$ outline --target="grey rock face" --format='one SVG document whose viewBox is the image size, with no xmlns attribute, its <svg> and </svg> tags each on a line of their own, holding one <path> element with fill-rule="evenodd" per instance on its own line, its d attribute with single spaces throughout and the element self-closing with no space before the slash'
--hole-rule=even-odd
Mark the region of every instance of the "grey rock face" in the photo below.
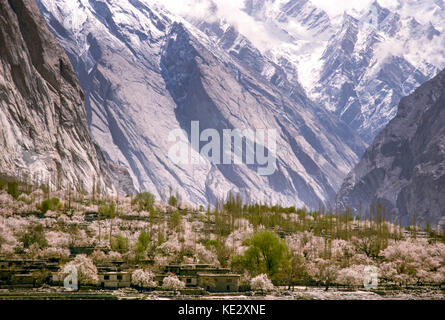
<svg viewBox="0 0 445 320">
<path fill-rule="evenodd" d="M 379 202 L 386 207 L 391 214 L 401 219 L 403 223 L 412 223 L 414 216 L 419 223 L 429 222 L 434 223 L 445 222 L 445 96 L 445 70 L 427 82 L 410 95 L 401 100 L 396 117 L 381 131 L 353 171 L 349 174 L 337 196 L 337 201 L 340 207 L 350 207 L 356 210 L 369 208 L 370 204 Z"/>
<path fill-rule="evenodd" d="M 0 174 L 29 179 L 35 182 L 48 182 L 53 186 L 68 187 L 91 190 L 95 180 L 104 191 L 113 192 L 114 188 L 100 167 L 95 149 L 89 134 L 83 102 L 84 97 L 68 58 L 47 27 L 34 0 L 0 0 L 0 7 Z"/>
<path fill-rule="evenodd" d="M 97 143 L 94 142 L 98 158 L 99 163 L 101 168 L 104 173 L 105 181 L 108 185 L 112 185 L 117 190 L 120 195 L 135 195 L 137 192 L 134 186 L 133 181 L 127 169 L 110 161 L 104 153 Z"/>
<path fill-rule="evenodd" d="M 192 25 L 145 1 L 97 1 L 93 0 L 69 1 L 39 0 L 40 9 L 50 28 L 69 55 L 86 95 L 87 116 L 93 137 L 113 163 L 127 168 L 138 190 L 146 190 L 160 196 L 167 193 L 170 186 L 177 190 L 184 200 L 196 204 L 205 204 L 232 191 L 239 192 L 252 199 L 290 205 L 315 207 L 332 200 L 344 177 L 357 160 L 364 148 L 364 143 L 343 123 L 320 108 L 315 108 L 296 82 L 290 81 L 281 67 L 273 63 L 251 47 L 244 57 L 230 54 L 231 41 L 227 40 L 227 46 L 215 41 Z M 201 130 L 213 128 L 222 133 L 222 129 L 276 129 L 278 133 L 277 146 L 277 169 L 272 176 L 260 176 L 253 165 L 217 165 L 206 162 L 194 165 L 176 164 L 167 156 L 172 143 L 168 142 L 169 133 L 177 128 L 189 132 L 191 120 L 199 120 Z M 270 67 L 275 68 L 276 77 L 262 71 Z"/>
</svg>

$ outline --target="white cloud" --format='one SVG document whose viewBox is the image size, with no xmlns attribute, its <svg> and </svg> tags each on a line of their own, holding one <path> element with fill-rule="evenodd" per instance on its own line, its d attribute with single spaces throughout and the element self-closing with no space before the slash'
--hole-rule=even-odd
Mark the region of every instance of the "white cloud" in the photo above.
<svg viewBox="0 0 445 320">
<path fill-rule="evenodd" d="M 239 32 L 249 39 L 253 45 L 263 52 L 290 43 L 287 35 L 275 25 L 264 19 L 258 20 L 248 15 L 244 10 L 244 0 L 206 0 L 155 0 L 169 11 L 178 16 L 186 18 L 196 18 L 208 21 L 215 19 L 222 19 L 237 28 Z M 418 21 L 425 23 L 431 21 L 439 31 L 445 16 L 445 10 L 439 7 L 444 4 L 444 0 L 377 0 L 381 6 L 397 12 L 403 16 L 414 16 Z M 384 42 L 376 49 L 378 60 L 383 61 L 387 55 L 403 56 L 409 54 L 411 60 L 420 59 L 416 56 L 426 57 L 421 51 L 431 51 L 429 60 L 437 66 L 443 64 L 443 55 L 437 53 L 428 46 L 417 46 L 392 39 L 390 42 Z M 369 7 L 374 0 L 310 0 L 312 4 L 326 11 L 334 21 L 338 20 L 344 12 L 357 16 Z M 286 25 L 280 25 L 285 29 L 296 39 L 310 41 L 316 41 L 311 34 L 295 21 L 290 20 Z M 277 14 L 281 3 L 285 0 L 269 0 L 270 2 L 265 4 L 267 10 Z M 217 8 L 216 13 L 210 9 L 216 4 Z M 434 40 L 443 42 L 443 38 Z"/>
<path fill-rule="evenodd" d="M 211 5 L 210 1 L 204 0 L 158 0 L 159 4 L 165 7 L 166 9 L 174 14 L 181 16 L 192 16 L 198 18 L 205 18 L 209 15 L 210 11 L 210 5 Z"/>
<path fill-rule="evenodd" d="M 186 18 L 195 18 L 210 21 L 214 19 L 223 19 L 228 23 L 236 27 L 238 31 L 251 41 L 260 51 L 265 51 L 273 48 L 289 40 L 288 36 L 274 24 L 268 22 L 264 19 L 259 20 L 247 14 L 244 10 L 245 0 L 157 0 L 161 5 L 174 14 Z M 312 3 L 324 10 L 333 17 L 343 14 L 343 11 L 360 10 L 366 7 L 373 0 L 358 0 L 354 1 L 348 0 L 311 0 Z M 310 40 L 311 36 L 304 27 L 295 22 L 290 21 L 286 28 L 295 38 Z M 278 14 L 280 4 L 286 1 L 281 0 L 277 1 L 268 0 L 271 2 L 264 4 L 265 11 L 273 10 Z M 213 3 L 217 8 L 216 13 L 211 11 Z"/>
<path fill-rule="evenodd" d="M 341 15 L 345 12 L 350 13 L 353 11 L 360 11 L 368 7 L 373 0 L 336 0 L 335 1 L 329 0 L 311 0 L 312 3 L 319 8 L 324 10 L 329 16 L 333 17 Z"/>
<path fill-rule="evenodd" d="M 228 23 L 236 27 L 238 31 L 251 41 L 259 50 L 264 51 L 269 49 L 280 42 L 278 39 L 283 35 L 280 32 L 271 26 L 256 20 L 244 11 L 244 0 L 233 0 L 215 1 L 217 9 L 215 13 L 211 11 L 212 5 L 212 0 L 159 0 L 159 3 L 169 11 L 179 16 L 203 19 L 207 21 L 211 21 L 216 18 L 224 20 Z"/>
</svg>

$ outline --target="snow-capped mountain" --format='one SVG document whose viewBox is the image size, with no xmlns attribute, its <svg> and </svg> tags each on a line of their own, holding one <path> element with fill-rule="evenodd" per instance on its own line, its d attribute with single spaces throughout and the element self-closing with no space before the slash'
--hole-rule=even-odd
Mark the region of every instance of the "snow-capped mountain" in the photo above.
<svg viewBox="0 0 445 320">
<path fill-rule="evenodd" d="M 0 175 L 38 184 L 47 183 L 53 188 L 92 190 L 93 186 L 100 186 L 101 190 L 114 193 L 115 189 L 106 172 L 101 168 L 96 150 L 89 133 L 83 101 L 83 94 L 78 84 L 76 76 L 67 56 L 46 26 L 34 0 L 18 0 L 12 1 L 0 0 Z"/>
<path fill-rule="evenodd" d="M 332 199 L 346 174 L 355 164 L 365 147 L 364 143 L 345 123 L 310 101 L 298 81 L 297 73 L 291 63 L 287 66 L 275 62 L 256 49 L 249 40 L 237 56 L 228 49 L 234 46 L 229 29 L 225 30 L 227 41 L 218 41 L 184 20 L 161 7 L 159 2 L 144 0 L 38 0 L 39 7 L 48 25 L 68 54 L 85 92 L 87 115 L 92 135 L 113 163 L 127 167 L 138 190 L 148 190 L 162 197 L 170 187 L 177 190 L 184 200 L 199 205 L 226 195 L 229 190 L 240 192 L 251 199 L 291 205 L 315 207 Z M 172 143 L 168 141 L 172 130 L 182 129 L 190 133 L 191 121 L 199 121 L 200 130 L 212 128 L 220 132 L 225 129 L 275 129 L 277 133 L 276 170 L 271 176 L 259 176 L 256 166 L 241 164 L 223 165 L 213 164 L 204 158 L 197 164 L 175 164 L 168 156 Z M 313 33 L 324 33 L 325 29 L 320 25 Z M 193 148 L 192 156 L 200 157 Z M 194 144 L 188 136 L 187 145 Z"/>
<path fill-rule="evenodd" d="M 445 223 L 445 130 L 444 126 L 445 120 L 445 69 L 437 76 L 420 87 L 411 95 L 402 99 L 398 107 L 397 115 L 378 135 L 354 170 L 349 174 L 340 191 L 337 200 L 340 207 L 350 207 L 357 211 L 361 209 L 363 213 L 373 204 L 379 203 L 386 207 L 387 211 L 391 216 L 400 218 L 404 224 L 411 224 L 414 218 L 420 223 Z"/>
<path fill-rule="evenodd" d="M 345 13 L 340 32 L 335 34 L 328 42 L 327 46 L 321 57 L 323 63 L 317 84 L 311 91 L 313 95 L 318 96 L 321 103 L 338 115 L 361 135 L 366 141 L 371 142 L 375 135 L 395 116 L 400 99 L 411 92 L 420 85 L 435 75 L 444 64 L 433 65 L 428 56 L 410 58 L 410 46 L 430 45 L 435 47 L 438 52 L 443 49 L 444 43 L 439 31 L 432 26 L 422 25 L 413 18 L 402 19 L 397 13 L 393 13 L 374 2 L 367 13 L 356 18 Z"/>
<path fill-rule="evenodd" d="M 190 11 L 183 11 L 188 20 L 199 26 L 208 21 L 213 23 L 235 25 L 240 33 L 271 60 L 287 71 L 294 70 L 298 75 L 298 79 L 310 97 L 320 105 L 337 115 L 357 131 L 366 142 L 370 143 L 378 132 L 395 116 L 399 100 L 432 77 L 445 67 L 443 22 L 445 18 L 445 6 L 442 0 L 400 1 L 385 0 L 352 2 L 350 9 L 330 1 L 308 0 L 248 0 L 232 1 L 240 4 L 229 11 L 218 1 L 205 0 L 197 2 L 210 2 L 208 14 L 197 15 Z M 253 19 L 249 21 L 242 13 Z M 258 32 L 248 32 L 254 28 Z M 236 14 L 237 7 L 240 13 Z M 242 47 L 242 43 L 236 47 Z"/>
</svg>

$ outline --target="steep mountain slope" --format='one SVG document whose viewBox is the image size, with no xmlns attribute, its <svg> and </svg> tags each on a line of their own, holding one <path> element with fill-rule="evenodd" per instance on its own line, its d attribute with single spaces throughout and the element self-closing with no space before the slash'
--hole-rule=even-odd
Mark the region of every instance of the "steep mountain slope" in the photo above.
<svg viewBox="0 0 445 320">
<path fill-rule="evenodd" d="M 370 143 L 378 132 L 395 116 L 400 99 L 410 93 L 420 85 L 437 74 L 445 65 L 443 50 L 445 46 L 445 36 L 442 22 L 445 18 L 445 6 L 443 1 L 428 0 L 416 1 L 398 1 L 399 5 L 386 8 L 376 0 L 360 10 L 349 9 L 344 14 L 333 14 L 324 10 L 320 1 L 302 0 L 245 0 L 242 10 L 255 19 L 249 22 L 252 28 L 269 31 L 262 34 L 264 41 L 260 43 L 255 39 L 259 36 L 254 32 L 242 34 L 257 45 L 264 55 L 291 74 L 298 73 L 298 80 L 306 90 L 307 94 L 321 106 L 337 115 L 359 133 L 366 142 Z M 187 19 L 201 27 L 203 23 L 217 19 L 230 25 L 243 24 L 243 20 L 232 18 L 230 13 L 218 8 L 221 4 L 216 1 L 207 0 L 213 3 L 207 16 L 200 15 L 196 17 L 192 11 L 186 15 Z M 243 43 L 236 43 L 237 48 L 243 48 Z"/>
<path fill-rule="evenodd" d="M 283 69 L 252 48 L 253 58 L 249 60 L 232 55 L 224 46 L 181 19 L 172 15 L 151 2 L 142 0 L 114 1 L 82 0 L 72 1 L 39 0 L 40 9 L 50 28 L 69 55 L 86 95 L 87 114 L 92 135 L 113 162 L 128 168 L 135 184 L 142 190 L 148 190 L 162 197 L 171 186 L 179 192 L 184 200 L 201 205 L 225 195 L 229 190 L 238 191 L 250 199 L 313 207 L 331 200 L 345 175 L 355 163 L 364 148 L 363 142 L 342 122 L 311 103 L 297 82 L 290 81 Z M 277 133 L 277 169 L 271 176 L 260 176 L 257 172 L 258 166 L 242 164 L 212 164 L 204 156 L 198 164 L 179 164 L 172 162 L 168 155 L 172 143 L 168 141 L 169 134 L 178 128 L 190 132 L 191 121 L 199 121 L 200 130 L 214 128 L 222 135 L 223 129 L 275 129 Z M 186 144 L 192 145 L 189 136 Z M 195 148 L 192 153 L 197 156 Z"/>
<path fill-rule="evenodd" d="M 199 20 L 190 19 L 192 23 L 213 40 L 216 44 L 227 52 L 240 65 L 247 69 L 250 73 L 257 74 L 284 93 L 295 103 L 312 109 L 311 111 L 315 113 L 318 119 L 326 128 L 326 134 L 334 133 L 340 137 L 356 154 L 361 154 L 363 144 L 356 134 L 351 134 L 351 130 L 344 123 L 335 116 L 330 115 L 324 108 L 318 104 L 314 104 L 306 95 L 299 81 L 298 73 L 292 63 L 282 58 L 279 65 L 260 52 L 246 37 L 239 33 L 235 27 L 220 20 L 210 23 Z"/>
<path fill-rule="evenodd" d="M 397 115 L 376 138 L 373 143 L 367 150 L 359 163 L 346 179 L 338 195 L 338 204 L 342 207 L 350 207 L 356 210 L 360 208 L 369 208 L 370 204 L 380 202 L 394 215 L 399 217 L 405 223 L 411 223 L 414 216 L 420 222 L 445 223 L 445 120 L 445 69 L 437 76 L 420 87 L 411 95 L 402 99 L 399 105 Z"/>
<path fill-rule="evenodd" d="M 49 182 L 53 187 L 72 188 L 91 190 L 95 181 L 104 190 L 114 192 L 111 180 L 106 178 L 98 162 L 96 151 L 89 134 L 83 102 L 84 96 L 77 82 L 76 77 L 68 58 L 47 27 L 34 0 L 0 0 L 0 174 L 15 177 L 26 178 L 35 182 Z"/>
</svg>

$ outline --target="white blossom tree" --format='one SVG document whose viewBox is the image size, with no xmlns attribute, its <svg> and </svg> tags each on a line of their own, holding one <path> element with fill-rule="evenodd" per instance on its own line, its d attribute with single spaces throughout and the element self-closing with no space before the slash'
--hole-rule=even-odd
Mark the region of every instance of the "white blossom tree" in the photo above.
<svg viewBox="0 0 445 320">
<path fill-rule="evenodd" d="M 429 244 L 426 239 L 412 239 L 408 240 L 394 242 L 379 254 L 385 260 L 380 266 L 382 276 L 385 281 L 396 283 L 400 285 L 435 283 L 441 283 L 445 280 L 442 276 L 441 268 L 445 267 L 445 246 L 443 243 Z"/>
<path fill-rule="evenodd" d="M 141 269 L 136 269 L 138 270 L 133 271 L 131 280 L 132 284 L 138 287 L 143 288 L 153 288 L 157 286 L 157 284 L 155 280 L 154 282 L 154 277 L 155 277 L 154 273 L 150 271 L 145 271 Z"/>
<path fill-rule="evenodd" d="M 64 271 L 67 266 L 72 266 L 76 267 L 78 279 L 80 284 L 96 284 L 99 280 L 98 275 L 98 271 L 92 260 L 85 255 L 81 254 L 76 256 L 74 260 L 61 267 L 59 271 L 60 278 L 63 279 L 66 275 Z"/>
<path fill-rule="evenodd" d="M 69 250 L 65 248 L 51 247 L 47 247 L 49 248 L 45 248 L 40 251 L 40 257 L 47 259 L 52 258 L 65 260 L 69 258 L 70 254 L 70 250 Z"/>
<path fill-rule="evenodd" d="M 179 278 L 175 275 L 170 275 L 166 277 L 163 280 L 162 288 L 166 289 L 167 290 L 179 290 L 185 287 L 185 283 L 178 279 Z"/>
<path fill-rule="evenodd" d="M 320 258 L 318 258 L 309 263 L 307 272 L 312 279 L 320 284 L 324 285 L 327 291 L 330 285 L 335 282 L 337 277 L 338 271 L 338 267 L 333 261 Z"/>
<path fill-rule="evenodd" d="M 365 275 L 365 270 L 366 266 L 364 265 L 352 265 L 352 266 L 339 270 L 336 278 L 336 282 L 343 285 L 350 286 L 354 286 L 356 287 L 363 286 L 366 274 Z"/>
<path fill-rule="evenodd" d="M 266 274 L 261 274 L 251 279 L 250 284 L 252 290 L 257 291 L 266 292 L 274 290 L 274 286 L 270 279 L 268 278 Z"/>
</svg>

